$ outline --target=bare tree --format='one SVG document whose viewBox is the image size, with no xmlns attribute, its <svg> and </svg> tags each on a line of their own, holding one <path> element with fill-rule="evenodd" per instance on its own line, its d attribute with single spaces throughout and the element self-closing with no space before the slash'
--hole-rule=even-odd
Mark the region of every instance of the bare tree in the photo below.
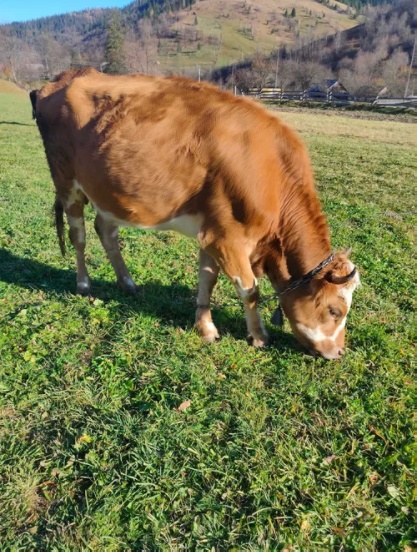
<svg viewBox="0 0 417 552">
<path fill-rule="evenodd" d="M 340 80 L 344 83 L 348 90 L 356 96 L 363 96 L 375 94 L 383 87 L 382 76 L 382 62 L 387 56 L 387 46 L 381 43 L 374 52 L 360 52 L 353 61 L 340 70 L 339 75 Z"/>
<path fill-rule="evenodd" d="M 36 41 L 36 49 L 39 54 L 41 62 L 44 68 L 44 76 L 50 79 L 70 67 L 70 52 L 63 45 L 59 43 L 47 34 L 41 34 Z"/>
<path fill-rule="evenodd" d="M 281 60 L 278 65 L 277 78 L 277 85 L 284 91 L 288 89 L 290 85 L 294 82 L 297 62 L 293 60 Z"/>
<path fill-rule="evenodd" d="M 36 62 L 36 54 L 27 44 L 15 37 L 7 34 L 4 32 L 0 34 L 0 66 L 3 66 L 7 77 L 14 82 L 17 83 L 21 80 L 24 73 L 27 68 L 28 64 Z"/>
<path fill-rule="evenodd" d="M 407 75 L 408 57 L 406 53 L 400 50 L 396 51 L 390 58 L 383 62 L 382 67 L 382 77 L 390 95 L 395 96 L 402 96 L 404 92 Z"/>
<path fill-rule="evenodd" d="M 301 61 L 292 65 L 293 71 L 293 78 L 295 86 L 304 90 L 308 89 L 313 83 L 319 83 L 327 77 L 329 76 L 330 70 L 323 65 L 317 62 L 307 61 Z"/>
<path fill-rule="evenodd" d="M 146 74 L 151 74 L 155 73 L 157 58 L 158 41 L 151 23 L 149 19 L 141 19 L 138 25 L 136 33 L 130 32 L 125 41 L 125 58 L 127 69 L 131 72 L 138 72 Z"/>
<path fill-rule="evenodd" d="M 266 86 L 273 85 L 275 78 L 275 64 L 273 60 L 267 59 L 258 53 L 253 60 L 250 67 L 236 71 L 236 80 L 235 84 L 241 89 L 256 88 L 262 88 Z"/>
</svg>

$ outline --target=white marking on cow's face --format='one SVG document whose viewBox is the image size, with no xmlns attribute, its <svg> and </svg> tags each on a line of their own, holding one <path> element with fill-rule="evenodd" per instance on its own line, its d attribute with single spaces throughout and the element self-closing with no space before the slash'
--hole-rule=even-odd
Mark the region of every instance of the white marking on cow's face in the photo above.
<svg viewBox="0 0 417 552">
<path fill-rule="evenodd" d="M 360 285 L 360 281 L 359 274 L 356 272 L 355 276 L 351 281 L 346 284 L 342 285 L 339 290 L 338 295 L 343 298 L 347 306 L 349 312 L 352 303 L 352 299 L 354 291 L 355 291 L 356 287 Z M 349 271 L 353 271 L 355 267 L 351 261 L 348 261 L 349 265 Z"/>
<path fill-rule="evenodd" d="M 154 226 L 148 226 L 123 220 L 116 217 L 111 213 L 106 211 L 103 211 L 93 204 L 93 206 L 97 213 L 106 221 L 116 226 L 122 226 L 133 227 L 145 230 L 156 230 L 167 231 L 172 230 L 192 238 L 197 238 L 202 226 L 204 218 L 203 214 L 199 213 L 192 215 L 182 215 Z"/>
<path fill-rule="evenodd" d="M 241 278 L 239 276 L 235 276 L 232 278 L 238 293 L 243 300 L 258 286 L 258 282 L 256 278 L 254 278 L 254 283 L 252 287 L 248 288 L 244 288 L 243 285 Z"/>
<path fill-rule="evenodd" d="M 356 285 L 353 285 L 349 287 L 343 287 L 339 290 L 338 294 L 345 302 L 347 306 L 348 312 L 349 312 L 352 302 L 352 298 Z"/>
<path fill-rule="evenodd" d="M 325 334 L 320 327 L 310 328 L 302 324 L 296 324 L 297 330 L 307 339 L 313 344 L 317 344 L 325 340 L 329 340 L 335 343 L 340 333 L 344 329 L 346 322 L 346 316 L 341 321 L 336 327 L 332 335 L 327 335 Z"/>
</svg>

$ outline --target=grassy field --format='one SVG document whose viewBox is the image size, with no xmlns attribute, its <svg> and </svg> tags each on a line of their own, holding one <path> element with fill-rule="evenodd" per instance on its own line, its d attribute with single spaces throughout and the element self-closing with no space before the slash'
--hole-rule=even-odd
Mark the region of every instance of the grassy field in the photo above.
<svg viewBox="0 0 417 552">
<path fill-rule="evenodd" d="M 356 295 L 348 323 L 348 353 L 339 363 L 315 359 L 299 350 L 287 324 L 282 330 L 270 327 L 272 346 L 257 351 L 246 343 L 242 308 L 224 277 L 215 292 L 214 318 L 224 338 L 213 346 L 203 344 L 192 328 L 197 272 L 197 244 L 178 235 L 122 230 L 124 255 L 140 288 L 137 297 L 126 297 L 116 289 L 113 274 L 93 230 L 91 212 L 88 221 L 88 259 L 94 286 L 93 298 L 75 296 L 74 254 L 61 258 L 51 218 L 53 187 L 27 97 L 0 93 L 0 534 L 1 550 L 101 551 L 156 550 L 295 550 L 413 550 L 413 501 L 416 495 L 412 462 L 415 349 L 415 251 L 412 244 L 416 219 L 417 125 L 403 123 L 357 120 L 323 114 L 283 113 L 283 117 L 299 129 L 311 151 L 320 193 L 336 247 L 351 246 L 363 283 Z M 274 311 L 274 304 L 262 305 L 265 320 Z M 272 290 L 265 282 L 261 287 L 267 295 Z"/>
</svg>

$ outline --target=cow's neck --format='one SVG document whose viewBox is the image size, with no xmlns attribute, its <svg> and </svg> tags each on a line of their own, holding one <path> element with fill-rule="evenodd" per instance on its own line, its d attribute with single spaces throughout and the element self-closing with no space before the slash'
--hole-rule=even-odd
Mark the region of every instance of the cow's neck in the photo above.
<svg viewBox="0 0 417 552">
<path fill-rule="evenodd" d="M 321 207 L 317 198 L 312 196 L 295 208 L 284 209 L 281 219 L 280 230 L 280 237 L 285 258 L 289 274 L 292 278 L 298 278 L 307 273 L 313 269 L 329 256 L 331 248 L 329 231 L 326 220 L 321 211 Z"/>
</svg>

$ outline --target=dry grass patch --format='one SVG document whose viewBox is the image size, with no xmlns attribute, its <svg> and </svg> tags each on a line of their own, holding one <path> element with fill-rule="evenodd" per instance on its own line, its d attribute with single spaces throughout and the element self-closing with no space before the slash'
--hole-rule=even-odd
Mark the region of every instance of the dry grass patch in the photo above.
<svg viewBox="0 0 417 552">
<path fill-rule="evenodd" d="M 18 87 L 15 83 L 1 79 L 0 80 L 0 94 L 21 94 L 19 95 L 27 94 L 27 91 L 22 89 Z"/>
<path fill-rule="evenodd" d="M 281 112 L 276 108 L 280 118 L 297 129 L 300 134 L 305 135 L 316 135 L 340 138 L 360 139 L 369 142 L 417 147 L 417 126 L 412 123 L 408 123 L 378 120 L 368 120 L 345 117 L 334 112 L 327 112 L 318 114 L 287 112 Z"/>
</svg>

